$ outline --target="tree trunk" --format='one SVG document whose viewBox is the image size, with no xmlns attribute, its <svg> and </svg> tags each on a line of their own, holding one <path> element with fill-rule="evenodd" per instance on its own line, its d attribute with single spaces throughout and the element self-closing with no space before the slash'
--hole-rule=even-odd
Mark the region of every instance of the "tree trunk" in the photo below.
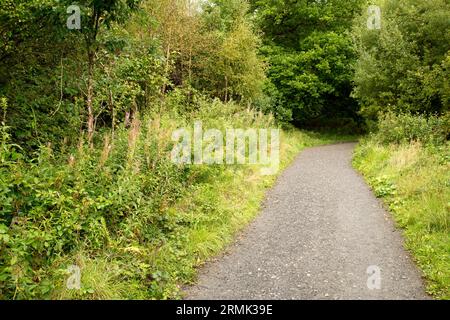
<svg viewBox="0 0 450 320">
<path fill-rule="evenodd" d="M 99 27 L 100 15 L 101 15 L 96 6 L 94 6 L 94 11 L 92 17 L 92 27 L 93 33 L 87 35 L 86 40 L 86 46 L 88 58 L 88 73 L 87 96 L 87 101 L 88 117 L 87 121 L 88 137 L 88 142 L 91 148 L 93 145 L 93 138 L 95 127 L 95 120 L 93 106 L 94 86 L 93 82 L 95 62 L 96 44 L 96 39 Z"/>
<path fill-rule="evenodd" d="M 170 64 L 170 43 L 167 47 L 166 57 L 165 74 L 167 77 L 168 75 Z M 162 92 L 163 96 L 166 92 L 166 86 L 167 88 L 166 81 L 163 85 Z"/>
<path fill-rule="evenodd" d="M 87 122 L 88 138 L 88 142 L 91 147 L 94 133 L 94 124 L 93 101 L 93 84 L 94 62 L 95 64 L 94 57 L 94 53 L 90 47 L 88 50 L 88 73 L 87 96 L 87 100 L 88 118 Z"/>
<path fill-rule="evenodd" d="M 228 78 L 229 77 L 225 76 L 225 97 L 224 101 L 225 100 L 224 102 L 227 103 L 228 101 Z"/>
</svg>

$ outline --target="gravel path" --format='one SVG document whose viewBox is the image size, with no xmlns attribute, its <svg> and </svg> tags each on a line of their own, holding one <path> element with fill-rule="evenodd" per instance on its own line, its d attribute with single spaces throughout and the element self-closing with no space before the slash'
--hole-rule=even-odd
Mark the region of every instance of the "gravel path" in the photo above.
<svg viewBox="0 0 450 320">
<path fill-rule="evenodd" d="M 360 175 L 351 168 L 353 142 L 307 149 L 299 155 L 295 161 L 280 177 L 274 188 L 269 191 L 262 212 L 229 249 L 224 255 L 204 266 L 200 271 L 198 284 L 186 290 L 186 299 L 385 299 L 427 299 L 419 272 L 404 249 L 401 235 L 395 228 L 389 215 L 372 193 Z M 369 266 L 376 266 L 371 270 L 380 270 L 381 282 L 377 282 L 376 274 L 371 276 L 367 273 Z"/>
</svg>

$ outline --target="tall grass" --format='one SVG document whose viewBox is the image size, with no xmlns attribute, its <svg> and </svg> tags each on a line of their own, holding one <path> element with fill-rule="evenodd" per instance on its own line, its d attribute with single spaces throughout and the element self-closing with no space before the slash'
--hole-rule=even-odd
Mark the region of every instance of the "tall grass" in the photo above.
<svg viewBox="0 0 450 320">
<path fill-rule="evenodd" d="M 437 298 L 444 299 L 450 299 L 450 145 L 446 138 L 445 130 L 437 129 L 435 123 L 444 123 L 443 119 L 426 120 L 422 117 L 414 120 L 412 116 L 400 116 L 396 118 L 392 115 L 382 120 L 380 124 L 381 130 L 362 141 L 355 154 L 354 163 L 355 167 L 363 173 L 377 195 L 383 199 L 389 207 L 399 226 L 403 228 L 407 247 L 412 253 L 427 280 L 427 290 Z M 415 127 L 411 127 L 411 123 L 415 123 Z M 418 125 L 420 129 L 415 130 Z M 415 131 L 413 135 L 411 130 Z"/>
<path fill-rule="evenodd" d="M 269 128 L 275 126 L 273 118 L 234 103 L 225 104 L 200 98 L 189 113 L 168 98 L 158 113 L 136 116 L 130 126 L 121 128 L 112 133 L 108 131 L 97 134 L 97 140 L 92 148 L 81 136 L 76 147 L 67 146 L 57 153 L 50 145 L 43 146 L 34 159 L 27 161 L 17 156 L 19 149 L 9 144 L 6 128 L 2 128 L 2 143 L 0 171 L 0 297 L 4 299 L 163 299 L 180 297 L 180 284 L 191 282 L 195 277 L 195 268 L 230 242 L 234 234 L 256 215 L 265 189 L 274 182 L 274 177 L 261 176 L 258 166 L 198 166 L 176 165 L 169 159 L 173 144 L 171 136 L 174 129 L 192 126 L 195 120 L 202 120 L 205 128 Z M 282 165 L 286 165 L 303 147 L 330 141 L 295 131 L 282 133 L 281 150 Z M 71 264 L 81 268 L 81 290 L 67 289 L 68 268 Z"/>
</svg>

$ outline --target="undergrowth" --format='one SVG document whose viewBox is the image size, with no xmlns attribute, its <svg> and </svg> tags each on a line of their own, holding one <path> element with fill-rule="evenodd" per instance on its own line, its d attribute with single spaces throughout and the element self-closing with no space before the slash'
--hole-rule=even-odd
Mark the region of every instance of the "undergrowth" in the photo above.
<svg viewBox="0 0 450 320">
<path fill-rule="evenodd" d="M 412 116 L 404 115 L 397 117 L 390 115 L 387 120 L 381 122 L 381 130 L 375 134 L 363 140 L 355 153 L 354 164 L 357 169 L 362 172 L 378 197 L 382 198 L 389 208 L 399 226 L 403 229 L 407 247 L 412 253 L 427 281 L 427 291 L 435 297 L 441 299 L 450 299 L 450 144 L 445 141 L 446 133 L 435 129 L 436 119 L 427 120 L 422 117 L 416 119 Z M 430 132 L 419 137 L 411 134 L 411 123 L 414 123 L 415 131 Z M 391 124 L 391 131 L 387 130 Z"/>
<path fill-rule="evenodd" d="M 57 152 L 49 145 L 42 147 L 31 160 L 21 157 L 20 147 L 10 144 L 7 126 L 1 126 L 0 205 L 0 297 L 4 299 L 171 299 L 180 297 L 180 286 L 194 280 L 197 267 L 221 250 L 257 213 L 265 190 L 273 184 L 275 177 L 262 176 L 258 166 L 242 165 L 178 165 L 171 162 L 170 155 L 174 143 L 170 138 L 175 129 L 192 127 L 194 121 L 203 120 L 203 127 L 216 128 L 223 132 L 226 128 L 264 128 L 277 127 L 272 117 L 231 103 L 225 104 L 218 101 L 199 100 L 190 113 L 179 109 L 169 98 L 159 112 L 135 117 L 130 126 L 113 132 L 105 131 L 92 147 L 81 136 L 77 147 L 64 146 Z M 337 137 L 328 137 L 292 130 L 283 130 L 281 137 L 281 153 L 282 167 L 287 165 L 303 147 L 336 141 Z M 77 266 L 81 272 L 81 288 L 77 290 L 67 287 L 67 281 L 72 276 L 70 266 Z"/>
</svg>

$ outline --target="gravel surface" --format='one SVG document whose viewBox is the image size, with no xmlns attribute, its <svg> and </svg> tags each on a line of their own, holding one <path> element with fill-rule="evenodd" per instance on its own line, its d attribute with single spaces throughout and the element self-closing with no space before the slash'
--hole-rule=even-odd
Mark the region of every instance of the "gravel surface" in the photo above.
<svg viewBox="0 0 450 320">
<path fill-rule="evenodd" d="M 402 235 L 396 229 L 389 214 L 382 207 L 362 178 L 351 166 L 353 142 L 307 149 L 302 152 L 291 166 L 281 175 L 273 189 L 269 191 L 261 213 L 228 249 L 225 254 L 201 268 L 197 284 L 185 290 L 185 295 L 187 299 L 334 299 L 427 299 L 420 273 L 403 247 Z M 371 276 L 367 273 L 370 266 L 376 266 L 371 270 L 380 270 L 381 282 L 377 282 L 376 274 Z"/>
</svg>

